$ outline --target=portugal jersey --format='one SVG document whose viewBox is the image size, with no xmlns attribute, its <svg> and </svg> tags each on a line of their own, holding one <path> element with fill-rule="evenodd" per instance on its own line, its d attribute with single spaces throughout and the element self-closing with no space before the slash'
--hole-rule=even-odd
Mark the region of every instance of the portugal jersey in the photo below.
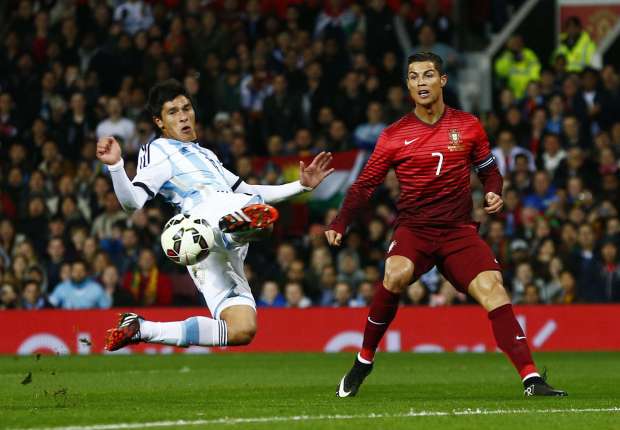
<svg viewBox="0 0 620 430">
<path fill-rule="evenodd" d="M 138 160 L 137 174 L 133 181 L 133 185 L 143 188 L 151 199 L 158 193 L 184 213 L 188 213 L 192 209 L 204 201 L 209 193 L 218 192 L 233 192 L 241 181 L 238 177 L 226 169 L 212 151 L 201 147 L 197 143 L 187 142 L 182 142 L 166 138 L 158 138 L 140 148 Z"/>
<path fill-rule="evenodd" d="M 414 227 L 428 225 L 456 225 L 471 222 L 472 203 L 470 181 L 470 174 L 472 166 L 482 180 L 486 192 L 501 194 L 502 180 L 490 150 L 487 137 L 478 119 L 472 115 L 446 106 L 442 117 L 433 125 L 420 121 L 413 112 L 406 115 L 383 131 L 376 144 L 374 151 L 363 170 L 348 192 L 342 208 L 330 228 L 342 233 L 351 221 L 357 218 L 373 192 L 383 181 L 390 168 L 395 170 L 400 186 L 397 224 Z"/>
</svg>

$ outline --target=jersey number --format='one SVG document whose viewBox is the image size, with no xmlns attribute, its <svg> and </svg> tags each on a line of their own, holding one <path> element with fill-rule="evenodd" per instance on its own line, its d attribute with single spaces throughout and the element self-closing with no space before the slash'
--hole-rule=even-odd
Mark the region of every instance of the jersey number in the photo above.
<svg viewBox="0 0 620 430">
<path fill-rule="evenodd" d="M 434 157 L 439 157 L 439 159 L 436 171 L 436 176 L 439 176 L 441 169 L 443 161 L 443 154 L 440 152 L 433 152 L 431 155 Z"/>
</svg>

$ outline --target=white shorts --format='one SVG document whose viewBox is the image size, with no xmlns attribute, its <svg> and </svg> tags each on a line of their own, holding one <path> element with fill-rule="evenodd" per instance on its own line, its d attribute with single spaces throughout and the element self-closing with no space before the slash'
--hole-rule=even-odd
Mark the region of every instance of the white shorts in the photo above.
<svg viewBox="0 0 620 430">
<path fill-rule="evenodd" d="M 256 310 L 256 304 L 244 272 L 244 262 L 249 246 L 246 242 L 242 244 L 226 242 L 216 235 L 217 246 L 212 250 L 206 259 L 194 265 L 187 267 L 189 273 L 198 289 L 202 294 L 214 319 L 219 319 L 221 312 L 228 307 L 236 305 L 244 305 L 249 306 Z M 213 193 L 208 200 L 194 207 L 190 212 L 194 215 L 199 215 L 206 219 L 211 226 L 218 226 L 218 221 L 222 216 L 249 204 L 262 202 L 261 197 L 240 193 Z"/>
</svg>

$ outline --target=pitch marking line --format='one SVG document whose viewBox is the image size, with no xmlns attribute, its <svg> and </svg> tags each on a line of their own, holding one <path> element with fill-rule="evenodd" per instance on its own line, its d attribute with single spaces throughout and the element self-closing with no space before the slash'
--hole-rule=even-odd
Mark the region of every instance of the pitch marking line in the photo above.
<svg viewBox="0 0 620 430">
<path fill-rule="evenodd" d="M 228 418 L 191 420 L 159 421 L 138 423 L 124 423 L 58 427 L 39 427 L 27 429 L 12 429 L 15 430 L 117 430 L 168 427 L 205 425 L 229 425 L 255 423 L 299 422 L 310 421 L 333 420 L 375 419 L 398 418 L 433 417 L 456 416 L 499 415 L 530 414 L 570 414 L 593 413 L 620 413 L 620 407 L 612 407 L 610 408 L 594 408 L 544 409 L 468 409 L 448 411 L 410 411 L 405 413 L 385 414 L 331 415 L 307 415 L 240 418 Z"/>
</svg>

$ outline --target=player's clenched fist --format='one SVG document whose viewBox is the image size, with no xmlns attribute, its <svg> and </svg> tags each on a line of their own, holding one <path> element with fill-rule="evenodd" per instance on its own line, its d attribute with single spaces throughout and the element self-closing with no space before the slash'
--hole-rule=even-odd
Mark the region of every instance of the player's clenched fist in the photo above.
<svg viewBox="0 0 620 430">
<path fill-rule="evenodd" d="M 98 159 L 103 163 L 108 165 L 112 165 L 117 163 L 121 158 L 121 149 L 119 144 L 114 137 L 103 137 L 98 140 L 97 144 L 96 153 Z"/>
<path fill-rule="evenodd" d="M 342 238 L 342 234 L 339 233 L 334 230 L 327 230 L 325 233 L 327 240 L 328 244 L 331 246 L 340 246 L 341 244 Z"/>
<path fill-rule="evenodd" d="M 489 214 L 497 213 L 503 208 L 503 202 L 502 197 L 492 192 L 488 192 L 485 197 L 486 203 L 485 211 Z"/>
</svg>

